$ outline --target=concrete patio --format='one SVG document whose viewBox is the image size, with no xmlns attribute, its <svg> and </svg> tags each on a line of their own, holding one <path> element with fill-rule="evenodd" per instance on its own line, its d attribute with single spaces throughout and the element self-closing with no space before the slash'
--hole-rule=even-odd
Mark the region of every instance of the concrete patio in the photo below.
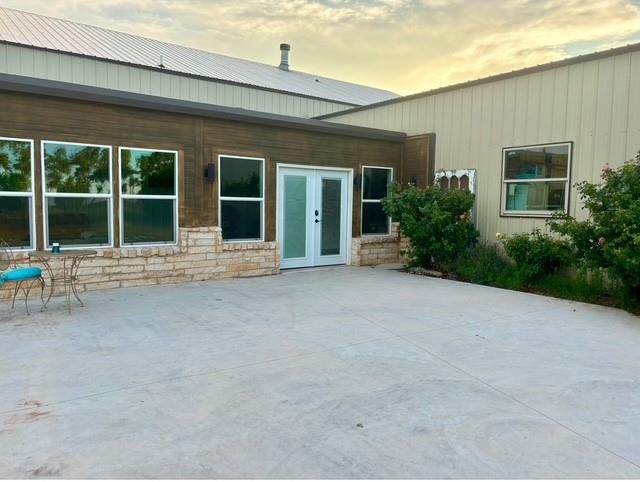
<svg viewBox="0 0 640 482">
<path fill-rule="evenodd" d="M 334 268 L 288 273 L 278 276 L 97 292 L 84 295 L 86 307 L 67 316 L 62 298 L 54 299 L 45 313 L 37 312 L 35 297 L 31 317 L 24 316 L 23 305 L 12 312 L 5 301 L 0 308 L 0 477 L 91 478 L 312 478 L 640 478 L 640 319 L 622 311 L 526 294 L 369 268 Z"/>
</svg>

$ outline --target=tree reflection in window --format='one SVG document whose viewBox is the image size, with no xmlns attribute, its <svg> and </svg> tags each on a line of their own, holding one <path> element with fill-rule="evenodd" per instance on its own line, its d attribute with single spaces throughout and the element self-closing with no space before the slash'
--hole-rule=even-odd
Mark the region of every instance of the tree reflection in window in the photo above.
<svg viewBox="0 0 640 482">
<path fill-rule="evenodd" d="M 121 156 L 122 193 L 133 195 L 175 195 L 175 153 L 171 152 L 146 151 L 123 149 Z"/>
<path fill-rule="evenodd" d="M 9 192 L 31 192 L 31 143 L 29 142 L 14 140 L 4 140 L 0 139 L 0 191 Z"/>
<path fill-rule="evenodd" d="M 106 194 L 110 193 L 109 166 L 110 157 L 108 148 L 104 147 L 49 143 L 44 143 L 44 152 L 46 183 L 46 192 L 71 193 L 83 193 Z"/>
</svg>

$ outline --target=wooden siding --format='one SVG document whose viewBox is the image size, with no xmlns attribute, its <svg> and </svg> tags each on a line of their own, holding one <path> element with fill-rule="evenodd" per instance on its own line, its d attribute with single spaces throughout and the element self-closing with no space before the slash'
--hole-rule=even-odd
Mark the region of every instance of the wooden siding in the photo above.
<svg viewBox="0 0 640 482">
<path fill-rule="evenodd" d="M 633 157 L 640 148 L 640 50 L 587 61 L 419 97 L 340 115 L 325 120 L 405 132 L 410 136 L 428 133 L 436 133 L 435 169 L 477 168 L 477 223 L 484 239 L 494 240 L 496 231 L 506 234 L 546 227 L 544 219 L 500 217 L 500 203 L 502 152 L 503 147 L 570 141 L 574 144 L 571 179 L 572 184 L 583 180 L 598 181 L 602 167 L 606 162 L 615 167 Z M 576 190 L 571 188 L 569 201 L 571 214 L 582 215 Z"/>
<path fill-rule="evenodd" d="M 179 151 L 179 220 L 181 228 L 218 225 L 218 185 L 208 183 L 203 174 L 208 162 L 217 163 L 218 154 L 246 155 L 266 158 L 266 240 L 275 240 L 276 164 L 284 163 L 352 168 L 356 174 L 361 173 L 361 165 L 375 165 L 392 167 L 399 173 L 404 143 L 384 141 L 227 121 L 95 103 L 0 91 L 0 136 L 34 139 L 35 143 L 37 235 L 38 246 L 42 247 L 42 205 L 40 140 L 48 140 L 112 145 L 113 151 L 113 168 L 116 173 L 118 147 L 136 147 L 175 150 Z M 356 188 L 354 194 L 353 233 L 360 233 L 360 191 Z M 114 227 L 119 225 L 117 189 L 114 189 Z M 114 240 L 118 243 L 117 228 L 114 232 Z"/>
<path fill-rule="evenodd" d="M 7 44 L 0 44 L 0 73 L 4 73 L 72 83 L 177 99 L 308 118 L 343 110 L 353 106 L 341 103 L 254 88 L 166 73 L 96 59 L 80 57 L 57 52 L 51 52 Z"/>
<path fill-rule="evenodd" d="M 432 184 L 434 175 L 433 162 L 433 150 L 435 147 L 435 137 L 432 133 L 427 135 L 411 136 L 406 139 L 403 160 L 402 173 L 399 180 L 404 184 L 412 182 L 415 178 L 415 184 L 420 187 L 425 187 Z"/>
</svg>

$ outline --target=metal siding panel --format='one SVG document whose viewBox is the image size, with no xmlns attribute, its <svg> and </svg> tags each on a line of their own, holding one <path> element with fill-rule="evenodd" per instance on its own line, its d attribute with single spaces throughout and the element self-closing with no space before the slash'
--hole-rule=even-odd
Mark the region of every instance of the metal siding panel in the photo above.
<svg viewBox="0 0 640 482">
<path fill-rule="evenodd" d="M 58 80 L 69 82 L 73 82 L 72 69 L 72 57 L 60 55 L 59 59 L 60 61 L 60 74 Z"/>
<path fill-rule="evenodd" d="M 125 66 L 118 65 L 115 71 L 117 75 L 116 88 L 120 90 L 129 90 L 129 68 Z"/>
<path fill-rule="evenodd" d="M 460 134 L 460 140 L 465 139 L 464 130 L 468 125 L 463 118 L 463 95 L 464 91 L 454 91 L 453 93 L 451 117 L 452 115 L 453 128 Z M 460 159 L 461 162 L 465 162 L 469 157 L 469 144 L 465 142 L 455 142 L 451 147 L 451 154 L 454 159 Z M 461 165 L 457 168 L 465 168 L 466 166 Z"/>
<path fill-rule="evenodd" d="M 169 75 L 165 74 L 160 74 L 160 87 L 161 95 L 164 97 L 170 97 L 171 95 L 171 79 Z"/>
<path fill-rule="evenodd" d="M 608 160 L 612 165 L 620 165 L 627 160 L 626 149 L 628 134 L 628 117 L 630 102 L 630 89 L 631 55 L 614 56 L 612 91 L 613 89 L 611 128 L 611 133 Z"/>
<path fill-rule="evenodd" d="M 184 100 L 188 100 L 189 98 L 189 79 L 180 76 L 179 81 L 179 97 L 177 98 Z M 142 89 L 145 90 L 148 92 L 148 89 Z"/>
<path fill-rule="evenodd" d="M 7 51 L 7 73 L 15 74 L 20 75 L 21 57 L 21 50 L 12 46 L 8 46 Z"/>
<path fill-rule="evenodd" d="M 5 44 L 0 44 L 0 72 L 7 73 L 9 73 L 8 68 L 9 46 Z"/>
<path fill-rule="evenodd" d="M 533 144 L 538 141 L 535 139 L 540 139 L 539 126 L 541 95 L 541 73 L 537 73 L 532 75 L 528 76 L 528 84 L 526 92 L 526 101 L 525 128 L 523 142 L 525 144 Z"/>
<path fill-rule="evenodd" d="M 393 125 L 398 126 L 398 130 L 402 130 L 402 120 L 404 116 L 403 114 L 404 106 L 405 106 L 404 102 L 400 104 L 394 104 L 392 109 L 393 113 Z"/>
<path fill-rule="evenodd" d="M 516 144 L 515 137 L 515 125 L 517 97 L 517 84 L 516 79 L 508 79 L 504 82 L 505 98 L 502 116 L 502 131 L 501 148 L 512 146 Z"/>
<path fill-rule="evenodd" d="M 476 152 L 467 159 L 460 160 L 461 163 L 467 163 L 460 168 L 476 168 L 480 174 L 480 164 L 482 164 L 483 171 L 488 181 L 494 157 L 491 148 L 491 142 L 493 95 L 493 84 L 485 84 L 480 88 L 481 123 L 473 127 L 478 131 L 479 141 Z M 477 184 L 477 192 L 480 199 L 480 205 L 484 207 L 486 213 L 483 222 L 477 226 L 487 236 L 489 229 L 495 229 L 489 222 L 489 212 L 492 208 L 493 203 L 491 199 L 491 186 L 488 182 L 483 185 Z M 488 162 L 481 162 L 485 160 Z"/>
<path fill-rule="evenodd" d="M 527 113 L 529 86 L 529 77 L 516 78 L 516 89 L 514 123 L 514 133 L 513 140 L 514 144 L 519 145 L 526 144 L 526 135 Z"/>
<path fill-rule="evenodd" d="M 574 178 L 575 181 L 581 181 L 587 179 L 598 179 L 593 177 L 595 161 L 594 155 L 595 151 L 595 134 L 597 115 L 598 70 L 598 62 L 589 62 L 584 65 L 584 73 L 579 136 L 580 156 L 576 163 L 574 163 L 576 176 Z"/>
<path fill-rule="evenodd" d="M 542 73 L 541 79 L 540 100 L 538 123 L 538 138 L 546 142 L 551 142 L 554 140 L 553 125 L 553 120 L 556 116 L 555 93 L 556 70 L 551 70 Z"/>
<path fill-rule="evenodd" d="M 584 77 L 584 64 L 578 64 L 568 67 L 568 82 L 565 130 L 565 140 L 574 142 L 573 156 L 572 161 L 571 184 L 575 184 L 579 171 L 580 161 L 583 149 L 580 140 L 580 131 L 582 107 L 582 93 Z M 579 198 L 576 189 L 571 188 L 570 193 L 570 212 L 574 214 L 578 212 L 577 206 Z"/>
<path fill-rule="evenodd" d="M 20 67 L 19 65 L 20 75 L 31 76 L 35 75 L 35 65 L 34 50 L 29 50 L 23 49 L 20 53 L 19 58 Z"/>
<path fill-rule="evenodd" d="M 614 59 L 611 57 L 606 59 L 602 59 L 598 61 L 598 75 L 596 101 L 596 107 L 594 133 L 594 155 L 592 169 L 592 179 L 597 179 L 601 172 L 602 167 L 605 163 L 610 161 L 609 156 L 609 151 L 611 140 L 613 98 L 614 70 Z"/>
<path fill-rule="evenodd" d="M 460 106 L 459 121 L 460 123 L 457 129 L 461 134 L 460 139 L 454 142 L 455 146 L 459 149 L 460 156 L 464 159 L 472 157 L 471 133 L 473 118 L 473 88 L 465 88 L 460 91 Z"/>
<path fill-rule="evenodd" d="M 640 107 L 640 74 L 640 52 L 635 52 L 631 54 L 630 71 L 629 95 L 628 106 L 627 137 L 626 154 L 625 158 L 630 158 L 636 155 L 640 149 Z"/>
<path fill-rule="evenodd" d="M 485 226 L 486 231 L 483 236 L 484 239 L 494 240 L 495 234 L 499 229 L 499 219 L 495 214 L 500 212 L 500 200 L 503 138 L 505 103 L 507 92 L 507 82 L 500 82 L 494 86 L 491 110 L 489 150 L 489 162 L 485 163 L 480 158 L 477 165 L 477 177 L 476 181 L 478 190 L 486 192 L 486 202 L 477 201 L 476 208 L 476 214 L 479 224 Z"/>
<path fill-rule="evenodd" d="M 108 83 L 108 69 L 105 63 L 100 62 L 96 62 L 96 86 L 103 87 L 107 87 Z"/>
<path fill-rule="evenodd" d="M 568 66 L 553 70 L 555 74 L 553 96 L 553 116 L 551 122 L 551 135 L 554 141 L 562 141 L 567 140 L 566 130 L 568 95 L 569 69 Z"/>
<path fill-rule="evenodd" d="M 84 79 L 84 68 L 83 59 L 77 57 L 73 57 L 71 63 L 71 68 L 72 82 L 77 83 L 83 83 Z"/>
<path fill-rule="evenodd" d="M 86 59 L 84 65 L 84 75 L 83 84 L 95 86 L 96 84 L 96 62 L 90 59 Z"/>
</svg>

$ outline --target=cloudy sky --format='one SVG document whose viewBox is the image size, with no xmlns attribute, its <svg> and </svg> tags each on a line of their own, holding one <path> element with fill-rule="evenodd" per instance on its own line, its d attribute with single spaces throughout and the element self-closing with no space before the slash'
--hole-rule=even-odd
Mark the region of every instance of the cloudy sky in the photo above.
<svg viewBox="0 0 640 482">
<path fill-rule="evenodd" d="M 292 65 L 294 69 L 384 88 L 403 94 L 410 93 L 581 54 L 640 41 L 640 0 L 293 0 L 280 2 L 263 0 L 0 0 L 0 5 L 92 24 L 270 64 L 277 64 L 279 60 L 278 44 L 284 42 L 292 43 Z"/>
</svg>

